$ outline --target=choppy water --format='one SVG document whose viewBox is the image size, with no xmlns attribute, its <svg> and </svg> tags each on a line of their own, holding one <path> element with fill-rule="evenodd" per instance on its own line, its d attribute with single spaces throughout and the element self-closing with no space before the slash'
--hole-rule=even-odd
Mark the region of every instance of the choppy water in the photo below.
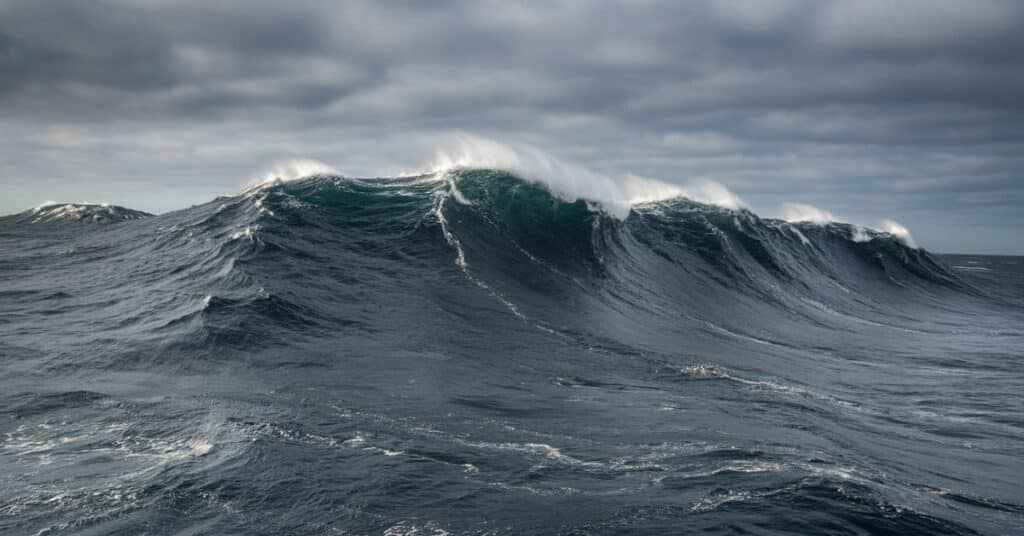
<svg viewBox="0 0 1024 536">
<path fill-rule="evenodd" d="M 581 201 L 570 204 L 503 172 L 464 169 L 444 177 L 360 180 L 323 176 L 268 186 L 158 217 L 114 207 L 52 206 L 0 219 L 0 532 L 7 534 L 270 533 L 309 534 L 720 533 L 1024 533 L 1024 258 L 937 256 L 844 224 L 791 224 L 678 199 L 638 206 L 624 221 L 608 217 Z"/>
</svg>

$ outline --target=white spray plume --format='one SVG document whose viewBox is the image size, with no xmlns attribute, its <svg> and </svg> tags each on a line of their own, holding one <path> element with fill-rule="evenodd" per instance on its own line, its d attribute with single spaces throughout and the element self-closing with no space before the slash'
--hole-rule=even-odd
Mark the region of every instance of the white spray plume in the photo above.
<svg viewBox="0 0 1024 536">
<path fill-rule="evenodd" d="M 828 211 L 803 203 L 786 202 L 782 204 L 783 219 L 790 222 L 808 222 L 823 225 L 836 221 L 833 215 Z M 911 248 L 918 249 L 917 245 L 907 228 L 901 224 L 892 220 L 885 219 L 880 221 L 876 231 L 886 233 L 898 239 Z M 855 242 L 864 242 L 872 240 L 872 236 L 865 227 L 853 225 L 850 238 Z"/>
<path fill-rule="evenodd" d="M 520 145 L 512 146 L 477 136 L 460 135 L 438 152 L 430 167 L 431 172 L 440 173 L 463 167 L 492 168 L 513 172 L 528 180 L 544 183 L 553 193 L 569 200 L 584 199 L 601 203 L 612 215 L 621 218 L 627 216 L 631 205 L 684 196 L 699 202 L 714 204 L 733 209 L 744 207 L 744 203 L 723 186 L 708 179 L 701 179 L 686 188 L 650 178 L 629 174 L 614 178 L 558 159 L 536 148 Z"/>
<path fill-rule="evenodd" d="M 834 216 L 828 211 L 804 203 L 788 202 L 782 204 L 783 219 L 789 222 L 807 222 L 821 225 L 825 225 L 834 221 Z"/>
<path fill-rule="evenodd" d="M 707 178 L 699 178 L 686 186 L 682 191 L 682 195 L 695 201 L 702 203 L 715 205 L 734 210 L 738 210 L 747 207 L 747 204 L 723 185 L 717 182 Z"/>
<path fill-rule="evenodd" d="M 880 220 L 878 229 L 872 230 L 877 233 L 885 233 L 901 241 L 906 245 L 914 249 L 920 248 L 913 239 L 908 229 L 900 223 L 890 220 Z M 852 233 L 850 238 L 855 242 L 867 242 L 874 238 L 867 228 L 858 226 L 853 226 Z"/>
<path fill-rule="evenodd" d="M 908 246 L 915 249 L 918 248 L 909 231 L 906 227 L 899 223 L 891 220 L 881 220 L 881 230 L 895 237 L 903 242 Z"/>
<path fill-rule="evenodd" d="M 870 236 L 865 228 L 858 226 L 853 226 L 850 239 L 854 242 L 867 242 L 871 240 L 871 236 Z"/>
<path fill-rule="evenodd" d="M 248 185 L 249 188 L 261 186 L 278 182 L 287 182 L 318 174 L 339 174 L 333 167 L 316 160 L 303 158 L 277 161 L 255 175 Z"/>
</svg>

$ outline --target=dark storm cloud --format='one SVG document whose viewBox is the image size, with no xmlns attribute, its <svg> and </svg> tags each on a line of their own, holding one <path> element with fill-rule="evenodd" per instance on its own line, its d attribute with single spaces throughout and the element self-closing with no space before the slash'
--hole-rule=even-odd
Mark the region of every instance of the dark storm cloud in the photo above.
<svg viewBox="0 0 1024 536">
<path fill-rule="evenodd" d="M 984 232 L 993 249 L 1023 251 L 1014 226 L 1022 225 L 1024 130 L 1024 4 L 1011 1 L 927 1 L 597 2 L 316 2 L 123 0 L 48 2 L 9 0 L 0 5 L 0 111 L 8 132 L 0 135 L 6 210 L 21 208 L 46 191 L 117 193 L 142 208 L 167 209 L 146 192 L 166 192 L 159 199 L 183 204 L 232 187 L 269 159 L 309 155 L 360 172 L 386 172 L 414 167 L 439 134 L 459 130 L 534 145 L 601 170 L 630 171 L 677 181 L 707 175 L 732 187 L 764 213 L 786 199 L 812 202 L 854 220 L 889 217 L 905 220 L 926 246 L 952 250 L 976 244 L 970 234 Z M 964 230 L 954 239 L 943 222 L 954 218 Z"/>
</svg>

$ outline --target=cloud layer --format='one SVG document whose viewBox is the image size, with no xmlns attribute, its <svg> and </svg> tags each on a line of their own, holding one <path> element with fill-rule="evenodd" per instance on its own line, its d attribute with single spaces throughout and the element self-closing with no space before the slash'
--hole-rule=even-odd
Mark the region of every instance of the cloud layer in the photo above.
<svg viewBox="0 0 1024 536">
<path fill-rule="evenodd" d="M 1024 165 L 1024 5 L 1014 1 L 884 1 L 604 2 L 313 2 L 158 0 L 54 1 L 8 0 L 0 4 L 0 198 L 0 212 L 19 210 L 47 198 L 97 198 L 155 211 L 177 208 L 238 188 L 268 163 L 291 158 L 312 158 L 354 174 L 387 174 L 423 168 L 454 133 L 469 132 L 507 143 L 532 146 L 609 176 L 646 175 L 685 186 L 704 176 L 728 186 L 761 214 L 782 215 L 782 202 L 803 202 L 865 223 L 891 217 L 909 225 L 921 245 L 936 250 L 1024 252 Z"/>
</svg>

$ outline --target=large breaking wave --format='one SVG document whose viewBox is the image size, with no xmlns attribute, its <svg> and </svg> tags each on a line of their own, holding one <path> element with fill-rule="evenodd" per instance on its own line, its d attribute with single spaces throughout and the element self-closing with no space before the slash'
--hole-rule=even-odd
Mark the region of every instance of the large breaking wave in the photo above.
<svg viewBox="0 0 1024 536">
<path fill-rule="evenodd" d="M 45 233 L 81 233 L 75 223 L 134 221 L 129 225 L 82 237 L 110 257 L 140 269 L 125 269 L 113 276 L 121 278 L 108 292 L 173 285 L 165 303 L 140 305 L 142 334 L 179 332 L 185 344 L 233 341 L 240 344 L 259 332 L 261 345 L 269 338 L 374 324 L 367 314 L 339 314 L 331 309 L 337 296 L 396 290 L 409 283 L 448 277 L 454 268 L 515 315 L 553 330 L 568 307 L 582 314 L 595 311 L 670 329 L 717 329 L 743 337 L 777 330 L 778 314 L 795 322 L 821 322 L 824 315 L 843 315 L 866 323 L 888 317 L 908 301 L 939 304 L 946 292 L 977 292 L 925 251 L 907 244 L 900 236 L 841 223 L 797 223 L 761 218 L 748 210 L 701 203 L 682 196 L 633 204 L 625 216 L 587 199 L 568 201 L 542 185 L 501 170 L 458 168 L 425 175 L 382 179 L 358 179 L 322 174 L 289 181 L 274 180 L 197 207 L 160 216 L 104 205 L 48 205 L 7 219 L 4 226 L 46 223 Z M 742 306 L 773 317 L 769 327 L 734 322 L 736 306 Z M 234 325 L 254 321 L 266 324 L 265 329 L 234 335 Z M 112 322 L 124 322 L 119 308 Z M 581 318 L 579 330 L 591 325 Z"/>
<path fill-rule="evenodd" d="M 884 232 L 802 215 L 797 223 L 760 217 L 736 202 L 703 203 L 672 189 L 587 194 L 570 183 L 548 186 L 506 170 L 462 167 L 453 159 L 427 175 L 358 179 L 325 173 L 260 182 L 242 193 L 160 216 L 100 205 L 52 205 L 0 219 L 4 310 L 0 348 L 8 357 L 4 416 L 11 425 L 2 468 L 13 475 L 44 458 L 68 473 L 93 459 L 98 475 L 70 474 L 68 488 L 53 487 L 53 474 L 11 482 L 0 503 L 10 529 L 175 526 L 171 512 L 190 512 L 206 530 L 318 532 L 332 528 L 392 533 L 673 531 L 683 525 L 708 529 L 965 532 L 995 526 L 1020 528 L 1022 507 L 1007 492 L 1014 462 L 1006 442 L 1023 438 L 1021 427 L 987 405 L 935 413 L 903 398 L 910 391 L 923 399 L 973 391 L 930 371 L 958 371 L 965 351 L 980 353 L 1000 390 L 1021 379 L 998 375 L 1014 368 L 1020 301 L 976 283 L 896 232 Z M 991 483 L 973 483 L 966 474 L 933 475 L 923 460 L 944 459 L 953 440 L 959 456 L 989 458 Z M 892 466 L 885 452 L 913 451 Z M 62 443 L 61 420 L 77 439 Z"/>
</svg>

